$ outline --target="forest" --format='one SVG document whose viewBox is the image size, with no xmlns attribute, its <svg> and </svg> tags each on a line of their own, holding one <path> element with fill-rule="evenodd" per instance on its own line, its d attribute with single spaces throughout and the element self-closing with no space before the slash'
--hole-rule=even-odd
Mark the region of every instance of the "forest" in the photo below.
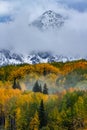
<svg viewBox="0 0 87 130">
<path fill-rule="evenodd" d="M 87 74 L 87 61 L 83 60 L 79 60 L 79 61 L 68 62 L 64 63 L 60 62 L 61 63 L 52 63 L 44 64 L 30 65 L 26 64 L 16 65 L 11 65 L 0 67 L 0 130 L 86 130 L 87 128 Z"/>
<path fill-rule="evenodd" d="M 29 92 L 27 91 L 23 92 L 17 89 L 6 89 L 2 88 L 4 89 L 0 89 L 0 95 L 1 93 L 0 100 L 0 129 L 3 130 L 86 130 L 87 126 L 87 92 L 83 91 L 73 91 L 72 89 L 65 91 L 61 92 L 63 93 L 51 94 L 45 94 L 38 92 Z"/>
</svg>

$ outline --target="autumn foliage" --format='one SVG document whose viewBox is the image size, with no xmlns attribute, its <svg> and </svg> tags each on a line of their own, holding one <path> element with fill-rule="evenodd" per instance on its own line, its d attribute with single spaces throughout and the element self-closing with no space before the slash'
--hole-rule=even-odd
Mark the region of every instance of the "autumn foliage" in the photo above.
<svg viewBox="0 0 87 130">
<path fill-rule="evenodd" d="M 0 89 L 1 96 L 0 97 L 0 128 L 2 128 L 8 130 L 33 130 L 31 129 L 38 130 L 49 129 L 58 130 L 56 129 L 63 130 L 76 130 L 83 129 L 87 128 L 87 92 L 83 91 L 75 91 L 67 90 L 65 94 L 63 93 L 52 95 L 45 95 L 41 93 L 27 92 L 28 91 L 23 92 L 17 89 L 16 90 L 12 89 Z"/>
<path fill-rule="evenodd" d="M 87 129 L 87 87 L 84 88 L 86 89 L 78 88 L 77 86 L 82 84 L 83 85 L 82 83 L 87 83 L 87 61 L 83 60 L 78 60 L 80 61 L 75 61 L 71 62 L 63 63 L 62 62 L 58 63 L 31 65 L 26 64 L 14 66 L 16 65 L 12 65 L 6 66 L 0 68 L 0 129 L 5 130 L 83 130 Z"/>
</svg>

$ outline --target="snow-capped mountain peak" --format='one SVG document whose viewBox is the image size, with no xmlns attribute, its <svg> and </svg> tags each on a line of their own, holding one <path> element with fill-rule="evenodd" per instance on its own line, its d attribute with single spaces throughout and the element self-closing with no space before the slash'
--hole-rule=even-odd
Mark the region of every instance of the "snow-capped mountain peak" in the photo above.
<svg viewBox="0 0 87 130">
<path fill-rule="evenodd" d="M 49 10 L 45 12 L 39 17 L 30 24 L 29 25 L 39 28 L 41 30 L 53 29 L 56 28 L 56 29 L 61 27 L 64 23 L 65 22 L 65 18 L 61 15 L 51 10 Z"/>
<path fill-rule="evenodd" d="M 12 64 L 19 64 L 23 63 L 23 56 L 19 54 L 15 53 L 12 53 L 10 50 L 2 49 L 0 51 L 0 66 Z"/>
<path fill-rule="evenodd" d="M 55 55 L 50 52 L 35 52 L 25 55 L 20 54 L 12 52 L 13 51 L 3 49 L 1 50 L 0 51 L 0 66 L 8 65 L 17 64 L 21 64 L 25 63 L 32 64 L 44 63 L 59 62 L 64 62 L 71 61 L 79 59 L 82 59 L 79 57 L 77 58 L 64 56 L 62 55 Z"/>
</svg>

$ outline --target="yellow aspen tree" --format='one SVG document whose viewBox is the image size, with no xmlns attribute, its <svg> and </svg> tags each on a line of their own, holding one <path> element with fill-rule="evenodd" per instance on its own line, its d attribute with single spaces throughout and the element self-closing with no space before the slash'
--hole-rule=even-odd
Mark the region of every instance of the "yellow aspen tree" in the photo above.
<svg viewBox="0 0 87 130">
<path fill-rule="evenodd" d="M 34 117 L 32 118 L 29 126 L 29 130 L 38 130 L 39 128 L 39 121 L 38 112 L 36 112 Z"/>
</svg>

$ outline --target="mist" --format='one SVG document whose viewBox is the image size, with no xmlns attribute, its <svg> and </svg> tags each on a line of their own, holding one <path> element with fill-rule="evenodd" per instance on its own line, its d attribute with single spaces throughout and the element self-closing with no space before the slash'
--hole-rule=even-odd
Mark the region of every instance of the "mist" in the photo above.
<svg viewBox="0 0 87 130">
<path fill-rule="evenodd" d="M 12 1 L 7 0 L 6 2 L 7 2 L 9 6 L 7 6 L 2 3 L 2 10 L 0 10 L 0 15 L 5 15 L 6 13 L 14 18 L 12 22 L 6 23 L 0 23 L 0 48 L 14 48 L 14 50 L 20 53 L 26 54 L 29 53 L 34 50 L 37 51 L 50 51 L 52 52 L 60 55 L 61 54 L 67 56 L 67 55 L 72 56 L 79 56 L 84 57 L 82 56 L 87 56 L 87 11 L 82 12 L 77 9 L 71 8 L 65 4 L 51 0 L 41 0 L 43 1 L 38 0 L 34 1 L 34 2 L 26 0 L 25 1 L 23 0 L 20 2 L 20 0 L 15 2 L 11 0 Z M 61 14 L 66 17 L 68 17 L 66 21 L 65 22 L 64 26 L 59 29 L 53 30 L 43 31 L 43 32 L 38 29 L 33 27 L 29 27 L 29 23 L 36 19 L 43 13 L 50 9 Z M 8 7 L 9 7 L 11 8 L 9 9 Z M 4 7 L 5 6 L 5 10 Z"/>
</svg>

